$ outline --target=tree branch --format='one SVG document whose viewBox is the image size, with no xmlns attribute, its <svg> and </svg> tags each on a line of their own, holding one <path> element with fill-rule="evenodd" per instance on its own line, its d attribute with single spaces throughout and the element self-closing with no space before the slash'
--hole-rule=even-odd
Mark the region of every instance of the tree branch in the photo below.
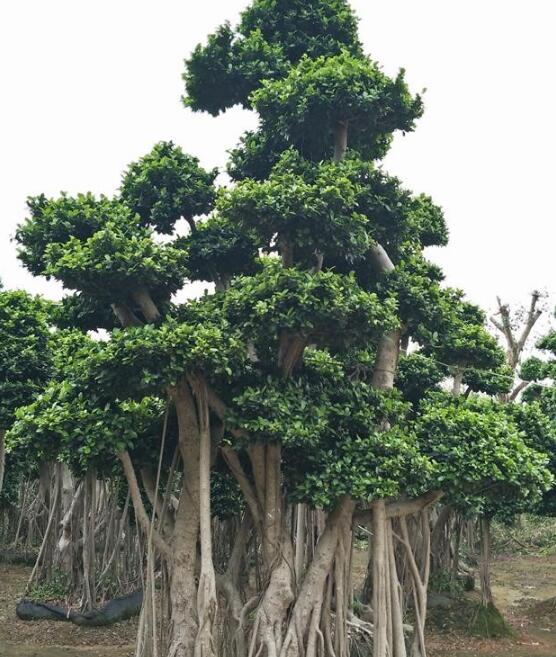
<svg viewBox="0 0 556 657">
<path fill-rule="evenodd" d="M 540 295 L 538 291 L 534 291 L 531 296 L 531 302 L 527 317 L 526 323 L 517 345 L 518 351 L 518 355 L 520 355 L 534 326 L 542 314 L 542 310 L 536 308 Z"/>
<path fill-rule="evenodd" d="M 139 306 L 143 315 L 148 323 L 155 323 L 160 319 L 161 315 L 150 294 L 146 288 L 139 288 L 131 293 L 131 297 Z"/>
<path fill-rule="evenodd" d="M 240 487 L 243 493 L 255 524 L 259 529 L 262 525 L 262 510 L 258 501 L 257 495 L 250 482 L 244 470 L 234 449 L 228 446 L 221 446 L 221 452 L 231 472 L 234 476 Z"/>
<path fill-rule="evenodd" d="M 386 504 L 386 518 L 399 518 L 405 516 L 414 514 L 419 512 L 433 504 L 444 496 L 444 492 L 436 490 L 427 492 L 419 497 L 412 499 L 394 501 Z M 372 508 L 355 511 L 354 516 L 354 521 L 365 523 L 370 523 L 372 516 Z"/>
<path fill-rule="evenodd" d="M 123 328 L 126 328 L 136 326 L 143 326 L 143 323 L 133 312 L 126 304 L 118 303 L 112 303 L 111 307 L 118 320 Z"/>
<path fill-rule="evenodd" d="M 516 387 L 512 392 L 509 397 L 509 401 L 514 401 L 516 399 L 520 392 L 524 390 L 530 383 L 530 381 L 528 381 L 522 380 Z"/>
<path fill-rule="evenodd" d="M 145 509 L 141 496 L 134 468 L 129 453 L 126 451 L 118 453 L 118 457 L 122 464 L 132 500 L 137 519 L 147 535 L 151 532 L 151 522 Z M 156 530 L 153 529 L 152 533 L 153 543 L 159 551 L 168 561 L 172 561 L 172 552 L 170 547 Z"/>
</svg>

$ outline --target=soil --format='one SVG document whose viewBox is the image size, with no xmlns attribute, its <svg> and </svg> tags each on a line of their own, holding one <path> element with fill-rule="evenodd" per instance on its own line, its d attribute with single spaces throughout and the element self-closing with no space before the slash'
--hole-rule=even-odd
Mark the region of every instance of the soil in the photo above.
<svg viewBox="0 0 556 657">
<path fill-rule="evenodd" d="M 556 657 L 556 598 L 556 563 L 556 555 L 546 556 L 521 556 L 498 558 L 493 562 L 493 590 L 496 604 L 516 633 L 513 639 L 488 640 L 471 637 L 461 628 L 449 627 L 441 632 L 430 628 L 428 634 L 429 657 Z M 122 622 L 107 628 L 85 628 L 66 623 L 44 621 L 22 622 L 15 616 L 15 607 L 20 598 L 31 569 L 25 566 L 0 564 L 0 657 L 133 657 L 137 619 Z M 362 552 L 355 556 L 355 578 L 364 576 L 365 556 Z M 467 601 L 472 605 L 477 594 L 468 594 Z"/>
<path fill-rule="evenodd" d="M 87 628 L 63 622 L 47 621 L 25 622 L 18 619 L 15 614 L 15 608 L 22 595 L 31 570 L 28 566 L 0 564 L 0 657 L 132 657 L 134 653 L 134 643 L 137 630 L 137 620 L 133 619 L 119 623 L 109 627 Z"/>
<path fill-rule="evenodd" d="M 556 657 L 556 600 L 551 600 L 556 594 L 556 556 L 551 556 L 521 556 L 498 558 L 493 562 L 493 592 L 496 605 L 515 632 L 515 638 L 491 640 L 470 637 L 462 630 L 452 629 L 442 633 L 429 629 L 428 657 Z M 467 600 L 471 603 L 475 602 L 476 594 L 469 594 Z"/>
</svg>

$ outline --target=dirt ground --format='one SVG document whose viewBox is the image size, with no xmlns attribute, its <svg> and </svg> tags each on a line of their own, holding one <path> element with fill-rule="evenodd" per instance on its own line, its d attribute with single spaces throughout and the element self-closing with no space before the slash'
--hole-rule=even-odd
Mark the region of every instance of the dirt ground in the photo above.
<svg viewBox="0 0 556 657">
<path fill-rule="evenodd" d="M 493 591 L 496 604 L 515 631 L 516 635 L 514 639 L 493 640 L 482 640 L 456 633 L 438 634 L 429 631 L 429 657 L 537 657 L 556 657 L 556 605 L 543 603 L 556 595 L 556 556 L 517 556 L 496 559 L 493 565 Z"/>
<path fill-rule="evenodd" d="M 493 563 L 493 591 L 498 606 L 517 634 L 514 639 L 480 640 L 452 631 L 441 633 L 429 631 L 429 657 L 556 657 L 556 604 L 542 603 L 556 595 L 556 556 L 522 556 L 499 558 Z M 132 657 L 137 624 L 135 619 L 106 628 L 83 628 L 67 623 L 43 621 L 33 623 L 20 621 L 15 615 L 15 607 L 24 589 L 30 569 L 23 566 L 0 564 L 0 657 Z M 355 564 L 364 572 L 362 553 L 361 564 Z"/>
<path fill-rule="evenodd" d="M 70 623 L 45 621 L 31 622 L 20 621 L 15 614 L 15 608 L 25 587 L 31 569 L 24 566 L 0 564 L 0 657 L 132 657 L 137 626 L 136 620 L 129 620 L 107 628 L 83 628 Z"/>
</svg>

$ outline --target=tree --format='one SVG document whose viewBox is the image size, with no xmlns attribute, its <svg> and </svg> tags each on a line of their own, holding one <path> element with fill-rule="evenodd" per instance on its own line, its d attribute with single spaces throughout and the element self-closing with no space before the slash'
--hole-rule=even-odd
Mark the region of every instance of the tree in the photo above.
<svg viewBox="0 0 556 657">
<path fill-rule="evenodd" d="M 499 476 L 540 486 L 545 480 L 539 456 L 524 447 L 512 424 L 491 413 L 449 405 L 464 430 L 472 418 L 467 450 L 454 437 L 444 397 L 427 398 L 421 389 L 404 399 L 394 383 L 401 353 L 412 339 L 437 369 L 447 367 L 458 382 L 463 366 L 484 369 L 498 366 L 502 355 L 484 328 L 484 316 L 455 290 L 442 287 L 442 272 L 423 258 L 424 247 L 446 244 L 447 231 L 442 212 L 427 196 L 413 194 L 376 165 L 390 147 L 395 131 L 410 132 L 423 111 L 421 98 L 409 91 L 402 72 L 392 79 L 361 51 L 354 15 L 344 0 L 280 1 L 257 0 L 243 12 L 238 29 L 224 25 L 192 54 L 186 65 L 186 106 L 215 115 L 238 102 L 258 113 L 260 129 L 245 136 L 231 156 L 229 170 L 235 184 L 216 192 L 213 173 L 171 143 L 163 143 L 126 169 L 118 198 L 70 197 L 29 199 L 29 216 L 17 232 L 21 258 L 33 273 L 55 277 L 74 292 L 63 313 L 66 324 L 109 329 L 108 339 L 79 350 L 65 382 L 52 391 L 62 410 L 51 428 L 72 446 L 80 457 L 119 455 L 137 518 L 169 572 L 170 637 L 164 653 L 171 657 L 223 654 L 292 657 L 349 654 L 349 631 L 373 638 L 374 657 L 407 655 L 394 549 L 393 522 L 399 525 L 406 558 L 411 565 L 417 619 L 412 654 L 424 655 L 429 526 L 426 508 L 456 487 L 459 473 L 470 472 L 464 487 L 474 491 L 492 480 L 491 470 L 513 464 Z M 373 525 L 373 626 L 352 615 L 350 560 L 353 522 L 356 517 Z M 224 467 L 240 489 L 244 513 L 216 571 L 213 502 Z M 153 454 L 153 445 L 160 449 L 165 481 L 178 472 L 177 507 L 171 512 L 170 496 L 146 476 L 142 483 L 154 510 L 150 520 L 136 472 Z M 161 399 L 175 428 L 179 457 L 174 465 L 164 437 L 134 429 L 142 414 L 154 422 Z M 171 296 L 190 280 L 213 281 L 216 292 L 180 305 Z M 423 558 L 419 564 L 407 517 L 418 514 Z M 188 234 L 179 238 L 174 226 L 181 217 L 190 225 Z M 111 328 L 106 309 L 112 308 L 121 328 Z M 79 409 L 79 423 L 66 413 L 73 405 Z M 494 427 L 488 452 L 479 449 Z M 523 457 L 523 469 L 512 463 L 513 456 Z"/>
<path fill-rule="evenodd" d="M 5 450 L 5 435 L 13 423 L 16 409 L 30 401 L 40 390 L 49 376 L 49 326 L 47 304 L 38 297 L 34 297 L 22 291 L 6 291 L 0 289 L 0 494 L 4 480 Z"/>
</svg>

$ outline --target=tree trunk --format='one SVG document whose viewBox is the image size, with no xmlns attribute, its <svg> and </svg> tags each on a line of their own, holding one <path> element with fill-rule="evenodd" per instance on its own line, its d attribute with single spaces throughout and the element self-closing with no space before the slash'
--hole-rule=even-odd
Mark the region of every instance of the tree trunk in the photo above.
<svg viewBox="0 0 556 657">
<path fill-rule="evenodd" d="M 306 524 L 307 510 L 305 504 L 299 503 L 296 507 L 296 529 L 295 552 L 295 571 L 296 581 L 299 587 L 304 573 L 306 538 Z"/>
<path fill-rule="evenodd" d="M 199 626 L 196 606 L 197 588 L 195 578 L 197 559 L 197 542 L 199 534 L 200 512 L 199 429 L 194 401 L 189 387 L 185 382 L 181 382 L 176 389 L 174 398 L 178 420 L 180 449 L 182 456 L 184 472 L 181 495 L 176 516 L 172 548 L 173 557 L 171 565 L 170 582 L 171 620 L 170 647 L 167 657 L 193 657 L 195 653 L 195 645 Z"/>
<path fill-rule="evenodd" d="M 480 571 L 481 597 L 482 605 L 487 606 L 493 603 L 493 597 L 491 587 L 491 574 L 490 570 L 491 550 L 491 526 L 490 519 L 482 515 L 480 519 L 481 537 L 481 554 Z"/>
<path fill-rule="evenodd" d="M 211 441 L 209 411 L 205 384 L 200 384 L 196 391 L 198 412 L 200 444 L 199 455 L 199 492 L 201 568 L 197 594 L 197 609 L 199 626 L 195 644 L 195 657 L 215 657 L 215 647 L 213 637 L 213 628 L 216 617 L 217 609 L 216 583 L 212 552 L 210 472 L 211 468 Z"/>
<path fill-rule="evenodd" d="M 384 500 L 378 500 L 372 503 L 373 556 L 373 622 L 374 626 L 373 649 L 373 657 L 389 657 L 387 629 L 388 616 L 387 611 L 387 554 L 386 519 L 385 504 Z"/>
<path fill-rule="evenodd" d="M 318 627 L 315 619 L 320 616 L 326 580 L 333 577 L 333 565 L 335 557 L 342 553 L 338 549 L 339 543 L 350 530 L 355 503 L 349 496 L 345 496 L 327 518 L 324 530 L 318 541 L 313 559 L 308 567 L 300 589 L 294 604 L 280 657 L 303 657 L 308 653 L 305 648 L 315 644 Z M 335 614 L 338 618 L 338 608 Z M 341 583 L 336 581 L 338 587 Z M 341 613 L 345 613 L 345 604 L 344 609 Z"/>
<path fill-rule="evenodd" d="M 149 323 L 157 322 L 160 318 L 160 314 L 156 305 L 155 305 L 149 292 L 146 288 L 139 288 L 132 293 L 132 298 L 138 305 L 145 319 Z"/>
<path fill-rule="evenodd" d="M 347 151 L 348 137 L 348 121 L 339 121 L 335 128 L 334 135 L 334 161 L 339 162 L 344 159 Z"/>
<path fill-rule="evenodd" d="M 83 485 L 81 482 L 74 491 L 73 488 L 73 479 L 66 465 L 62 465 L 62 511 L 63 515 L 60 524 L 60 535 L 57 542 L 54 557 L 54 561 L 56 566 L 70 576 L 72 575 L 73 565 L 73 558 L 76 552 L 76 547 L 72 530 L 73 526 L 73 520 L 76 507 L 80 500 L 83 490 Z"/>
<path fill-rule="evenodd" d="M 5 471 L 5 436 L 6 432 L 0 428 L 0 494 L 2 493 Z"/>
</svg>

